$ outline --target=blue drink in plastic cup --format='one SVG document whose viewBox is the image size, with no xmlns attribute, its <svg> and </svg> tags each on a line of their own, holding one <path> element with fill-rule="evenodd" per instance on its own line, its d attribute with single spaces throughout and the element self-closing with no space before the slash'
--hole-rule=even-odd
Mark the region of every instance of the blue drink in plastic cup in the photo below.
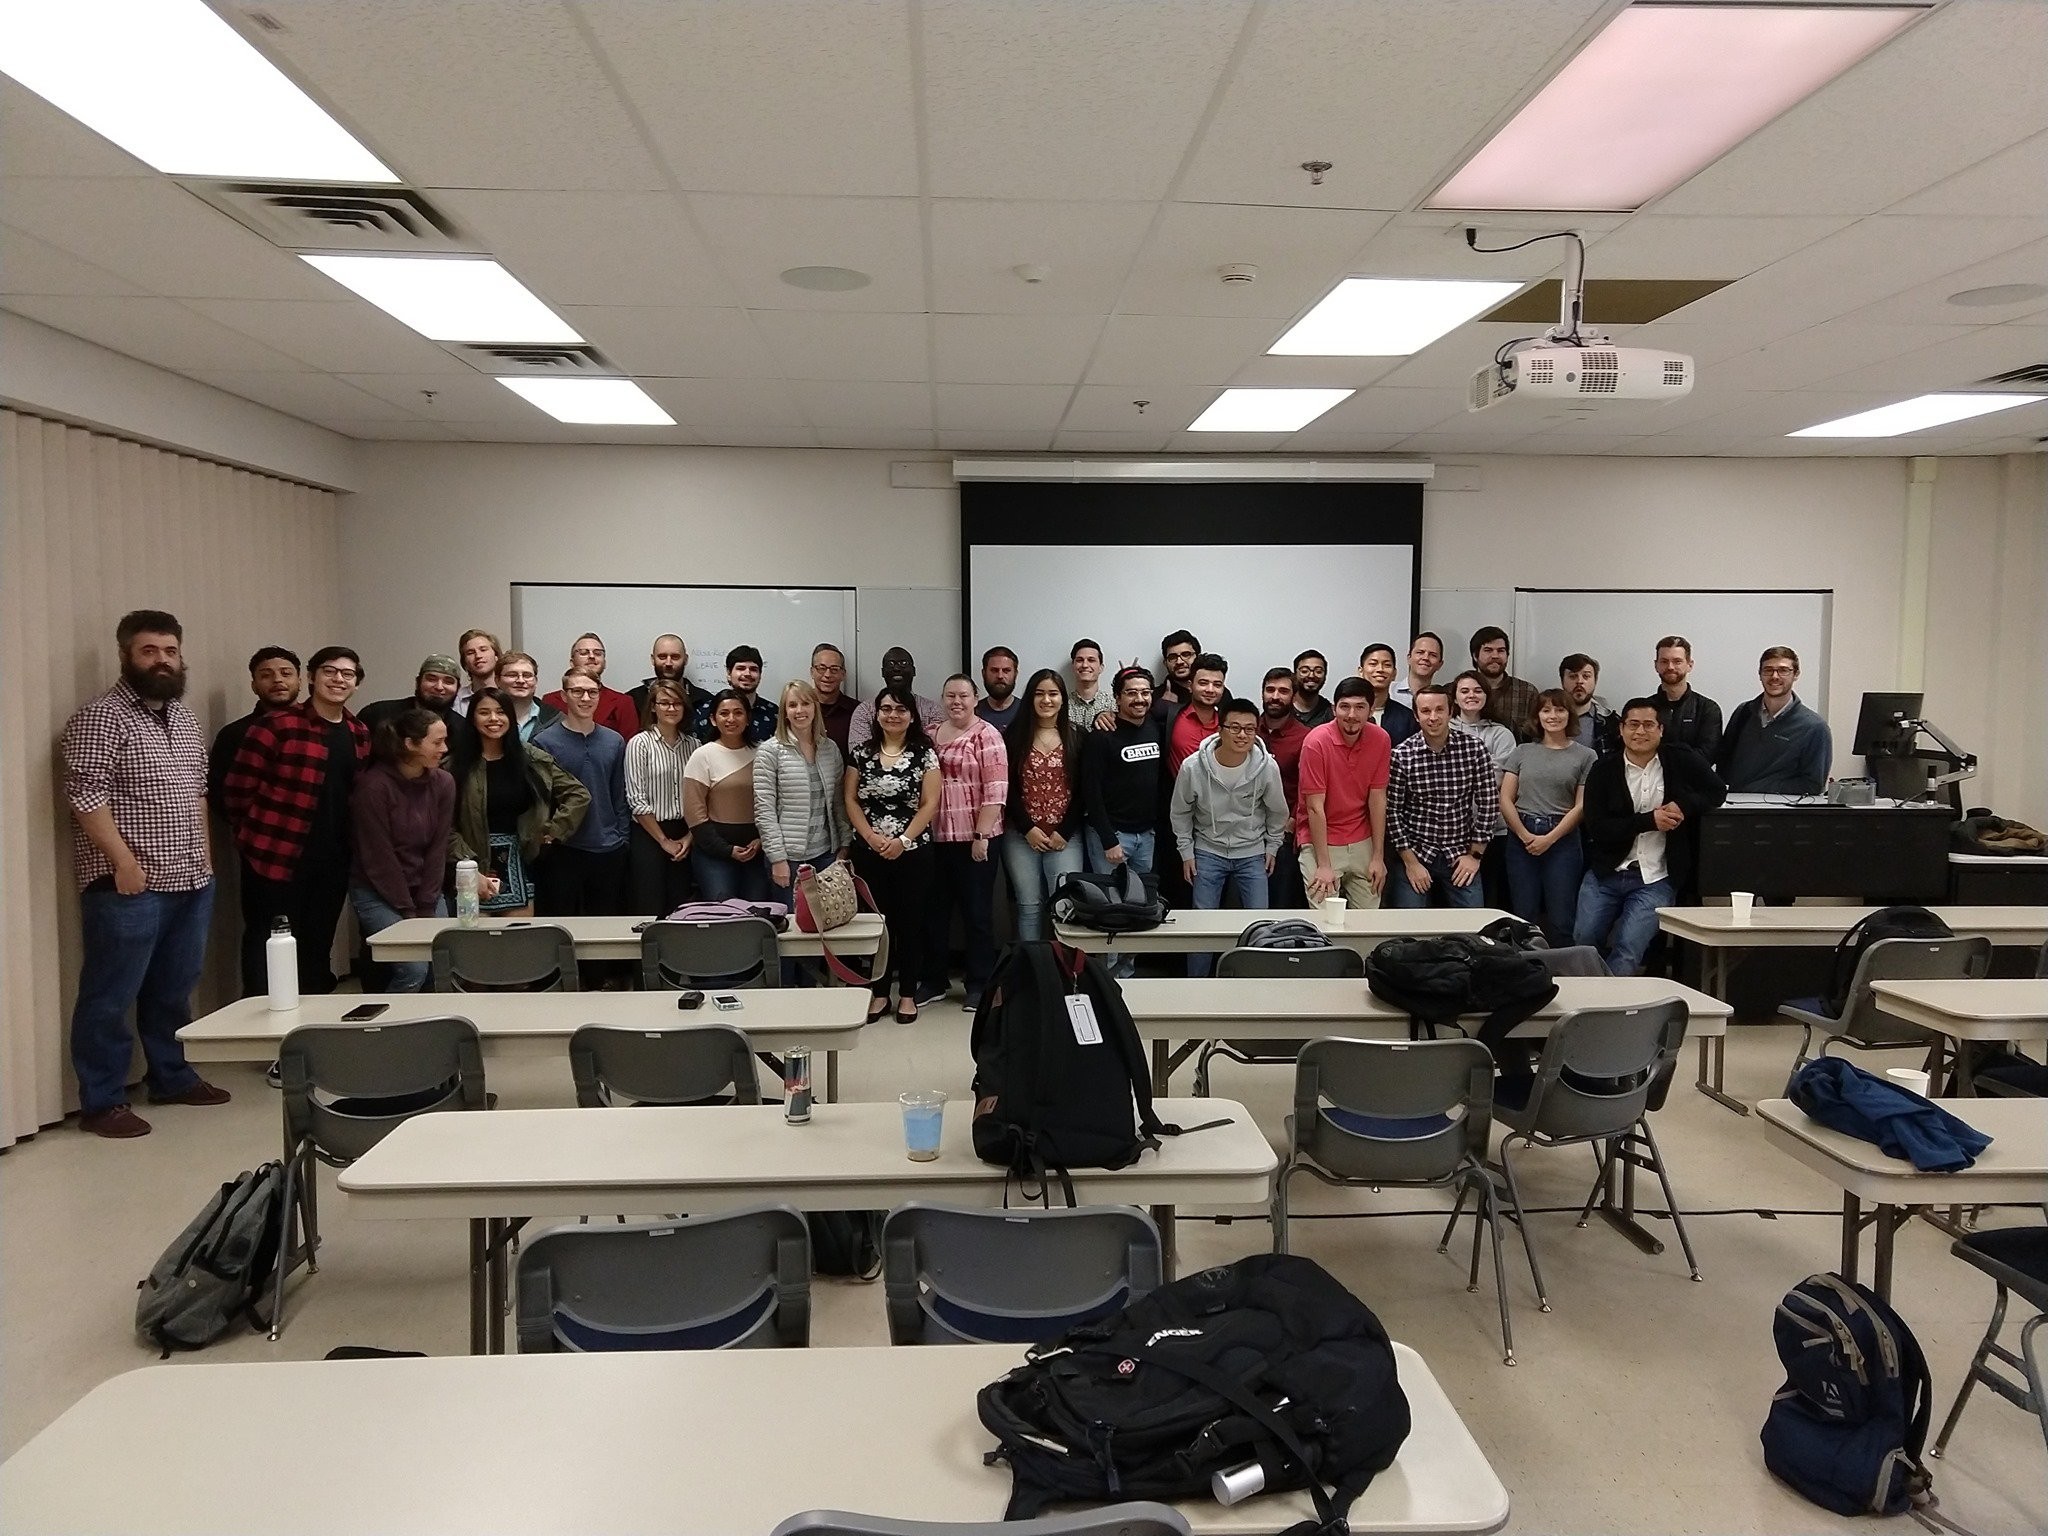
<svg viewBox="0 0 2048 1536">
<path fill-rule="evenodd" d="M 907 1155 L 912 1161 L 935 1161 L 939 1155 L 943 1124 L 943 1110 L 947 1095 L 940 1090 L 905 1092 L 898 1098 L 902 1108 Z"/>
</svg>

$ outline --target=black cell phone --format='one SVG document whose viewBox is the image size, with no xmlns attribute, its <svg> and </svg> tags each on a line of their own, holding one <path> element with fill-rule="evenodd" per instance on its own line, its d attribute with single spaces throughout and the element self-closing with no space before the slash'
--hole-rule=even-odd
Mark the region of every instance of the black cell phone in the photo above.
<svg viewBox="0 0 2048 1536">
<path fill-rule="evenodd" d="M 684 1010 L 694 1010 L 702 1007 L 707 997 L 701 990 L 686 990 L 679 996 L 677 1004 L 678 1008 Z"/>
<path fill-rule="evenodd" d="M 345 1012 L 342 1016 L 344 1022 L 364 1022 L 375 1018 L 388 1011 L 390 1004 L 380 1002 L 359 1005 Z"/>
</svg>

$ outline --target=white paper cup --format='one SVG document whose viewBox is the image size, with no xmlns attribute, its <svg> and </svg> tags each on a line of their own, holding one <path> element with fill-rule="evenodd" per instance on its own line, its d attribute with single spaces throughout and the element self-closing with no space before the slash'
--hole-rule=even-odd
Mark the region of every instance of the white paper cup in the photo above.
<svg viewBox="0 0 2048 1536">
<path fill-rule="evenodd" d="M 1325 898 L 1320 904 L 1321 926 L 1327 931 L 1341 931 L 1344 925 L 1348 906 L 1346 898 L 1340 895 Z"/>
<path fill-rule="evenodd" d="M 1886 1077 L 1897 1086 L 1924 1097 L 1927 1096 L 1930 1086 L 1930 1074 L 1923 1070 L 1904 1068 L 1886 1069 Z"/>
<path fill-rule="evenodd" d="M 1751 926 L 1755 898 L 1753 893 L 1739 891 L 1730 893 L 1731 921 L 1734 926 Z"/>
</svg>

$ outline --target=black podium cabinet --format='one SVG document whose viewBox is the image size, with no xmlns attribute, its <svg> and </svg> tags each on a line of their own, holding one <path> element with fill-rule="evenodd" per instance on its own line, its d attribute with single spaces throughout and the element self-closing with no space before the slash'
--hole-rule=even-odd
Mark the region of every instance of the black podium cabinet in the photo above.
<svg viewBox="0 0 2048 1536">
<path fill-rule="evenodd" d="M 1721 896 L 1737 890 L 1776 900 L 1800 896 L 1856 898 L 1870 904 L 1908 903 L 1933 904 L 1947 900 L 1949 884 L 1949 832 L 1956 816 L 1946 805 L 1837 806 L 1823 803 L 1726 804 L 1703 815 L 1700 831 L 1698 883 L 1701 896 Z"/>
</svg>

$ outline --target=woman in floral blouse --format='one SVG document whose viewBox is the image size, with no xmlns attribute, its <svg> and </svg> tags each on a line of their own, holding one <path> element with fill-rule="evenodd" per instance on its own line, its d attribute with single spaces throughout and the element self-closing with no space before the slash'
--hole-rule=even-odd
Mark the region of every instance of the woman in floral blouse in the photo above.
<svg viewBox="0 0 2048 1536">
<path fill-rule="evenodd" d="M 870 740 L 854 747 L 844 778 L 843 797 L 855 835 L 852 856 L 854 871 L 866 882 L 887 923 L 891 964 L 874 975 L 869 1020 L 879 1019 L 888 1010 L 892 977 L 897 985 L 896 1020 L 907 1024 L 917 1019 L 917 986 L 924 970 L 926 907 L 931 895 L 933 850 L 929 831 L 939 809 L 941 786 L 939 759 L 920 722 L 916 698 L 907 687 L 884 686 L 873 703 L 874 728 Z"/>
<path fill-rule="evenodd" d="M 1006 736 L 1011 779 L 1007 831 L 1002 839 L 1003 857 L 1011 884 L 1019 940 L 1046 939 L 1045 905 L 1061 876 L 1083 869 L 1079 796 L 1076 789 L 1079 734 L 1069 715 L 1069 692 L 1058 672 L 1048 669 L 1035 673 L 1024 691 L 1024 704 Z"/>
</svg>

